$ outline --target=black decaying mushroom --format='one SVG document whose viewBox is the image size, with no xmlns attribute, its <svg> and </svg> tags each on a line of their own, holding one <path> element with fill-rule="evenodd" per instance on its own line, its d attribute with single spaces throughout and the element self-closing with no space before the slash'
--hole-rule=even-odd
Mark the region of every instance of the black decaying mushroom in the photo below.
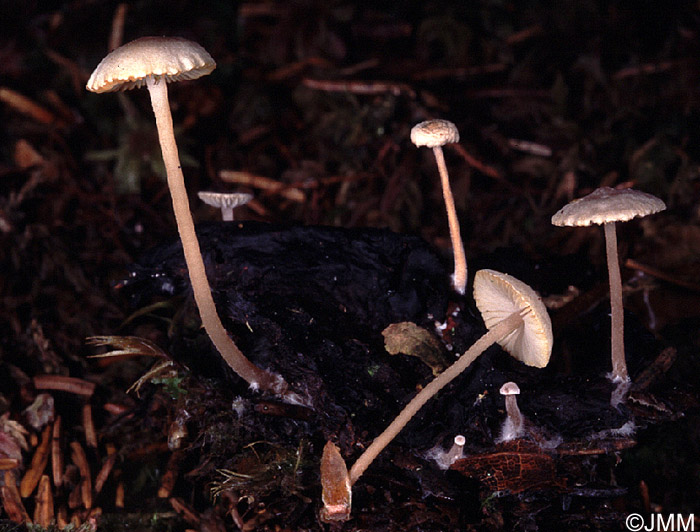
<svg viewBox="0 0 700 532">
<path fill-rule="evenodd" d="M 192 218 L 177 147 L 174 135 L 172 117 L 168 100 L 167 83 L 174 81 L 195 79 L 210 73 L 216 65 L 212 57 L 198 44 L 185 39 L 172 37 L 144 37 L 126 44 L 109 53 L 98 65 L 87 83 L 87 90 L 99 93 L 123 90 L 144 86 L 148 88 L 154 113 L 176 221 L 181 240 L 195 300 L 206 332 L 227 364 L 253 388 L 267 390 L 284 395 L 287 389 L 286 382 L 279 376 L 257 367 L 246 358 L 229 336 L 219 317 L 213 300 Z"/>
<path fill-rule="evenodd" d="M 615 405 L 622 401 L 627 390 L 629 379 L 624 350 L 624 315 L 622 297 L 622 286 L 619 262 L 616 229 L 615 223 L 649 215 L 663 210 L 667 207 L 662 200 L 650 194 L 631 189 L 617 189 L 603 187 L 582 198 L 577 199 L 566 205 L 553 215 L 552 224 L 559 226 L 588 226 L 592 224 L 603 225 L 606 244 L 606 251 L 610 290 L 611 312 L 611 347 L 612 369 L 610 379 L 614 382 L 622 385 L 613 396 L 611 403 Z"/>
<path fill-rule="evenodd" d="M 354 485 L 370 464 L 395 437 L 428 400 L 459 375 L 480 355 L 494 343 L 498 343 L 515 358 L 530 366 L 543 367 L 547 365 L 551 353 L 553 338 L 550 318 L 542 301 L 532 288 L 512 276 L 491 270 L 481 270 L 476 273 L 474 281 L 474 299 L 489 331 L 485 334 L 449 367 L 419 392 L 380 435 L 376 437 L 350 469 L 347 477 L 350 486 Z M 344 476 L 338 476 L 335 482 L 328 478 L 322 479 L 324 486 L 345 482 Z M 332 492 L 341 492 L 341 486 L 333 486 Z"/>
<path fill-rule="evenodd" d="M 459 133 L 455 125 L 450 121 L 438 119 L 433 119 L 422 122 L 414 126 L 411 131 L 411 141 L 418 147 L 425 146 L 433 149 L 441 180 L 441 185 L 447 213 L 454 258 L 453 286 L 458 293 L 464 294 L 466 287 L 468 271 L 465 252 L 463 244 L 453 196 L 450 185 L 448 173 L 442 148 L 446 144 L 459 142 Z"/>
</svg>

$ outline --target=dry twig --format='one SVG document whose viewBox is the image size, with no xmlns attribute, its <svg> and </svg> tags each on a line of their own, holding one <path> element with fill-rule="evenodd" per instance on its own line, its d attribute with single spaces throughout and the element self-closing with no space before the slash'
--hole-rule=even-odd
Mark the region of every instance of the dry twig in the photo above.
<svg viewBox="0 0 700 532">
<path fill-rule="evenodd" d="M 42 432 L 42 436 L 41 441 L 32 458 L 31 465 L 22 480 L 20 486 L 20 493 L 23 498 L 28 497 L 34 490 L 39 482 L 48 462 L 49 456 L 49 449 L 51 441 L 52 429 L 51 425 L 47 425 Z"/>
<path fill-rule="evenodd" d="M 56 390 L 89 397 L 93 395 L 95 388 L 95 384 L 85 380 L 77 378 L 58 375 L 40 375 L 32 377 L 34 386 L 37 390 Z"/>
</svg>

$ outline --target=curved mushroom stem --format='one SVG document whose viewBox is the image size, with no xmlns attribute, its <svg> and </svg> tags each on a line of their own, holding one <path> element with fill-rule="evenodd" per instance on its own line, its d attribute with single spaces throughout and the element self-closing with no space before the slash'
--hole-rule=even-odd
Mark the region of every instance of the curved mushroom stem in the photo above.
<svg viewBox="0 0 700 532">
<path fill-rule="evenodd" d="M 609 275 L 611 314 L 611 352 L 612 366 L 611 381 L 621 383 L 629 381 L 628 372 L 625 359 L 624 340 L 624 315 L 622 297 L 622 286 L 617 243 L 615 222 L 603 223 L 606 245 L 607 264 Z"/>
<path fill-rule="evenodd" d="M 458 293 L 464 294 L 467 280 L 467 265 L 465 251 L 461 237 L 459 221 L 457 215 L 442 147 L 436 145 L 433 150 L 440 176 L 443 195 L 446 207 L 449 227 L 453 250 L 455 269 L 453 276 L 453 286 Z"/>
<path fill-rule="evenodd" d="M 506 337 L 523 324 L 523 314 L 519 312 L 514 312 L 491 329 L 478 340 L 455 362 L 421 390 L 404 408 L 383 432 L 378 436 L 374 440 L 349 470 L 350 485 L 354 485 L 370 464 L 379 454 L 395 437 L 428 400 L 460 374 L 481 354 L 493 344 Z"/>
<path fill-rule="evenodd" d="M 161 149 L 178 230 L 182 244 L 194 296 L 204 328 L 217 349 L 228 365 L 253 388 L 267 390 L 282 394 L 286 393 L 287 385 L 282 377 L 261 369 L 249 361 L 230 338 L 219 317 L 212 297 L 191 213 L 173 129 L 172 117 L 169 105 L 166 82 L 162 80 L 154 80 L 152 76 L 147 79 L 147 84 L 155 117 Z"/>
</svg>

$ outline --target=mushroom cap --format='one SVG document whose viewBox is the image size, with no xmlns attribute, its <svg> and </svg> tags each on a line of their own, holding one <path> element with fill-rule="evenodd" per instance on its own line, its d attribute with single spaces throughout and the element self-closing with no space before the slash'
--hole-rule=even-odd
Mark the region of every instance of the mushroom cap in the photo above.
<svg viewBox="0 0 700 532">
<path fill-rule="evenodd" d="M 516 395 L 520 394 L 520 390 L 518 386 L 515 382 L 505 382 L 500 389 L 500 394 L 505 396 L 512 395 Z"/>
<path fill-rule="evenodd" d="M 440 147 L 446 144 L 455 143 L 459 142 L 459 133 L 454 123 L 441 119 L 432 119 L 416 124 L 411 130 L 410 138 L 414 145 L 418 147 L 425 146 L 431 148 Z"/>
<path fill-rule="evenodd" d="M 130 42 L 110 52 L 98 65 L 88 80 L 86 87 L 90 91 L 99 93 L 130 89 L 143 86 L 149 76 L 167 82 L 199 78 L 210 73 L 215 67 L 216 63 L 209 53 L 199 44 L 179 37 L 143 37 Z"/>
<path fill-rule="evenodd" d="M 474 282 L 474 299 L 487 328 L 492 328 L 515 312 L 523 313 L 523 323 L 515 330 L 498 342 L 504 350 L 527 365 L 541 368 L 546 366 L 551 354 L 553 339 L 551 320 L 543 303 L 535 291 L 526 284 L 510 275 L 487 269 L 476 271 Z"/>
<path fill-rule="evenodd" d="M 228 193 L 222 192 L 200 191 L 198 194 L 199 199 L 208 205 L 219 208 L 225 208 L 232 209 L 249 202 L 253 197 L 253 195 L 248 193 Z"/>
<path fill-rule="evenodd" d="M 577 199 L 566 205 L 552 216 L 552 224 L 559 226 L 588 226 L 592 224 L 604 224 L 609 222 L 626 221 L 636 217 L 641 217 L 667 209 L 665 203 L 660 199 L 650 194 L 631 189 L 615 189 L 607 187 L 601 187 L 584 197 Z"/>
</svg>

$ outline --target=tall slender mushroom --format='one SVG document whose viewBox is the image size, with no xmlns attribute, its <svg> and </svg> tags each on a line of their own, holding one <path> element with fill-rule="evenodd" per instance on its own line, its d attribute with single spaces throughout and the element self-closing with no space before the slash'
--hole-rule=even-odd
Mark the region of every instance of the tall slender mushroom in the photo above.
<svg viewBox="0 0 700 532">
<path fill-rule="evenodd" d="M 474 281 L 474 299 L 489 331 L 478 340 L 455 362 L 420 391 L 404 408 L 390 424 L 367 448 L 350 469 L 346 477 L 339 474 L 334 482 L 323 478 L 324 488 L 332 492 L 340 491 L 347 481 L 350 486 L 354 485 L 370 464 L 403 428 L 428 400 L 459 375 L 480 355 L 494 343 L 498 343 L 515 358 L 530 366 L 543 367 L 547 365 L 551 353 L 553 338 L 550 318 L 544 305 L 538 295 L 528 285 L 509 275 L 491 270 L 481 270 L 476 273 Z"/>
<path fill-rule="evenodd" d="M 623 385 L 619 393 L 613 395 L 612 402 L 614 406 L 621 401 L 630 380 L 625 359 L 624 340 L 624 315 L 622 297 L 622 288 L 615 222 L 626 221 L 636 217 L 643 217 L 663 210 L 667 207 L 662 200 L 650 194 L 631 189 L 617 189 L 602 187 L 589 194 L 566 205 L 553 215 L 552 224 L 559 226 L 588 226 L 592 224 L 603 225 L 606 244 L 607 265 L 609 276 L 611 311 L 611 348 L 612 372 L 609 376 L 612 381 Z"/>
<path fill-rule="evenodd" d="M 441 180 L 441 185 L 446 208 L 453 251 L 455 268 L 453 276 L 453 286 L 458 293 L 464 294 L 467 280 L 467 263 L 454 201 L 449 181 L 449 177 L 442 148 L 446 144 L 459 142 L 459 133 L 455 125 L 450 121 L 439 119 L 434 119 L 419 123 L 412 128 L 410 136 L 412 142 L 418 147 L 425 146 L 433 149 Z"/>
<path fill-rule="evenodd" d="M 202 46 L 186 39 L 171 37 L 144 37 L 126 44 L 110 52 L 95 69 L 86 85 L 88 90 L 99 93 L 125 90 L 145 85 L 148 89 L 155 118 L 178 230 L 181 240 L 195 300 L 206 332 L 227 364 L 253 388 L 267 390 L 282 394 L 286 393 L 287 385 L 281 377 L 257 367 L 246 358 L 229 336 L 219 317 L 213 300 L 191 214 L 184 180 L 173 130 L 173 122 L 168 100 L 167 83 L 174 81 L 195 79 L 208 74 L 216 67 L 215 62 Z"/>
</svg>

